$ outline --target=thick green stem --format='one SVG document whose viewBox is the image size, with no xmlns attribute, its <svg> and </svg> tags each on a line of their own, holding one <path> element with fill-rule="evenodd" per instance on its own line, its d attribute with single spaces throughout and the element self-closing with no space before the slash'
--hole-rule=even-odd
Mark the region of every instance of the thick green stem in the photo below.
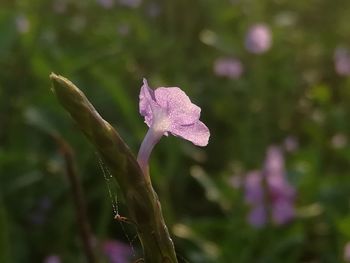
<svg viewBox="0 0 350 263">
<path fill-rule="evenodd" d="M 82 131 L 90 141 L 97 149 L 111 170 L 113 175 L 120 186 L 126 201 L 130 218 L 135 224 L 144 252 L 144 259 L 146 263 L 158 263 L 177 262 L 174 246 L 164 221 L 159 200 L 153 188 L 149 177 L 144 176 L 135 158 L 127 146 L 113 127 L 101 117 L 83 93 L 75 85 L 65 78 L 52 73 L 50 76 L 53 84 L 53 90 L 62 105 L 70 114 Z"/>
</svg>

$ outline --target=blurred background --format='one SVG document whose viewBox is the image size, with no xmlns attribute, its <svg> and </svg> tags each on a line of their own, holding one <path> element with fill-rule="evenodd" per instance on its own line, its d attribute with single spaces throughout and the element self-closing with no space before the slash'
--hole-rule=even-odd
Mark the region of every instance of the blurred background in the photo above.
<svg viewBox="0 0 350 263">
<path fill-rule="evenodd" d="M 68 179 L 65 172 L 64 161 L 52 134 L 59 133 L 75 151 L 75 161 L 84 190 L 95 249 L 101 262 L 122 263 L 135 261 L 142 256 L 134 227 L 115 221 L 112 203 L 116 203 L 119 214 L 128 216 L 118 186 L 111 180 L 105 180 L 95 151 L 50 91 L 49 73 L 54 72 L 70 79 L 83 90 L 103 117 L 114 125 L 135 154 L 148 129 L 138 111 L 138 96 L 144 76 L 152 87 L 167 86 L 180 86 L 202 110 L 201 120 L 210 128 L 211 136 L 208 147 L 201 148 L 174 136 L 164 137 L 155 148 L 151 160 L 151 177 L 162 204 L 164 215 L 181 262 L 350 262 L 350 146 L 349 142 L 350 122 L 350 2 L 343 0 L 288 1 L 284 0 L 85 0 L 1 0 L 0 8 L 0 262 L 86 262 L 81 243 Z"/>
</svg>

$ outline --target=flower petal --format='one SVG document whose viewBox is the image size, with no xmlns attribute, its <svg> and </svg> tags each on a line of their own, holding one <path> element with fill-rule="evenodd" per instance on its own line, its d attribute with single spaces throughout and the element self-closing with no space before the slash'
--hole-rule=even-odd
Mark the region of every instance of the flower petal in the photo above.
<svg viewBox="0 0 350 263">
<path fill-rule="evenodd" d="M 139 97 L 140 101 L 139 102 L 139 110 L 141 115 L 145 117 L 145 123 L 149 126 L 151 126 L 153 118 L 152 109 L 152 107 L 156 105 L 154 91 L 149 87 L 146 79 L 143 79 L 143 85 L 140 92 Z"/>
<path fill-rule="evenodd" d="M 286 223 L 293 219 L 295 215 L 295 212 L 293 203 L 289 200 L 285 199 L 286 200 L 277 200 L 279 201 L 273 203 L 272 206 L 272 216 L 274 223 L 278 224 L 276 225 L 281 225 Z"/>
<path fill-rule="evenodd" d="M 284 159 L 283 154 L 280 148 L 276 146 L 269 146 L 267 150 L 265 163 L 264 168 L 264 172 L 267 174 L 272 175 L 276 175 L 282 177 L 283 177 L 285 171 L 284 164 Z"/>
<path fill-rule="evenodd" d="M 264 206 L 262 204 L 258 204 L 260 205 L 255 206 L 250 212 L 248 216 L 248 222 L 255 227 L 259 228 L 265 225 L 267 220 L 266 210 Z"/>
<path fill-rule="evenodd" d="M 199 120 L 201 109 L 197 105 L 193 104 L 189 98 L 180 88 L 176 87 L 171 87 L 167 88 L 161 87 L 155 90 L 155 99 L 158 105 L 163 108 L 166 109 L 169 115 L 169 119 L 174 123 L 178 125 L 185 125 L 192 124 L 198 120 Z"/>
<path fill-rule="evenodd" d="M 246 175 L 245 182 L 245 200 L 248 204 L 255 205 L 259 203 L 263 200 L 264 196 L 264 191 L 262 185 L 262 175 L 260 171 L 251 171 Z"/>
<path fill-rule="evenodd" d="M 208 139 L 209 141 L 210 134 L 209 130 L 205 124 L 200 121 L 198 121 L 190 125 L 173 125 L 169 130 L 173 135 L 178 136 L 190 141 L 196 145 L 201 146 L 206 146 L 208 143 Z"/>
</svg>

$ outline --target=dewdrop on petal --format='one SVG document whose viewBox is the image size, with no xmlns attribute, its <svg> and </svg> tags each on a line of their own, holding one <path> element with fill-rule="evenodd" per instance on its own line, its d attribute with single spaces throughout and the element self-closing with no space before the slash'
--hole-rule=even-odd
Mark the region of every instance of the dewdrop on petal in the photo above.
<svg viewBox="0 0 350 263">
<path fill-rule="evenodd" d="M 151 152 L 153 148 L 163 135 L 168 135 L 168 133 L 190 141 L 194 144 L 200 146 L 207 146 L 210 134 L 209 130 L 205 124 L 199 120 L 201 109 L 190 101 L 189 97 L 178 87 L 161 87 L 153 90 L 149 87 L 146 79 L 144 78 L 139 97 L 140 98 L 139 107 L 140 113 L 143 117 L 144 115 L 145 123 L 150 127 L 141 145 L 137 158 L 138 162 L 144 173 L 147 173 L 148 161 Z"/>
</svg>

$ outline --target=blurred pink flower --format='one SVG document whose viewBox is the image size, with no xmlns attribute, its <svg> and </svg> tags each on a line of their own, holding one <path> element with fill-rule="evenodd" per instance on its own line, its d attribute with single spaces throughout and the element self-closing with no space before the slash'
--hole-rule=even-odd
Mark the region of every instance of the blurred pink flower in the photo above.
<svg viewBox="0 0 350 263">
<path fill-rule="evenodd" d="M 264 206 L 262 205 L 257 205 L 255 206 L 254 206 L 248 215 L 248 220 L 249 224 L 257 228 L 261 228 L 262 227 L 266 224 L 267 220 L 266 210 Z"/>
<path fill-rule="evenodd" d="M 48 256 L 44 259 L 43 263 L 61 263 L 61 260 L 59 256 L 57 255 L 55 255 L 53 254 Z"/>
<path fill-rule="evenodd" d="M 334 59 L 335 69 L 336 73 L 342 76 L 349 76 L 350 74 L 350 54 L 349 50 L 343 47 L 337 47 L 335 50 L 334 55 Z"/>
<path fill-rule="evenodd" d="M 141 145 L 137 159 L 144 172 L 148 164 L 148 159 L 153 148 L 163 135 L 167 136 L 169 132 L 174 135 L 190 141 L 196 145 L 201 146 L 207 146 L 210 134 L 209 130 L 205 124 L 199 120 L 201 110 L 197 105 L 193 104 L 187 95 L 178 87 L 161 87 L 154 90 L 149 87 L 145 78 L 139 96 L 140 100 L 139 105 L 140 114 L 145 117 L 145 123 L 150 127 Z"/>
<path fill-rule="evenodd" d="M 65 0 L 55 0 L 52 5 L 53 11 L 58 14 L 61 14 L 65 12 L 67 8 L 67 1 Z"/>
<path fill-rule="evenodd" d="M 281 150 L 275 146 L 268 147 L 264 170 L 262 171 L 254 171 L 247 174 L 245 182 L 245 201 L 251 206 L 251 210 L 248 216 L 248 220 L 250 224 L 256 227 L 261 227 L 266 224 L 268 217 L 268 211 L 271 211 L 271 220 L 277 225 L 281 225 L 290 221 L 295 216 L 294 203 L 295 189 L 287 182 L 284 167 L 284 159 Z M 266 209 L 268 205 L 270 209 Z"/>
<path fill-rule="evenodd" d="M 130 260 L 133 254 L 132 248 L 128 245 L 119 241 L 115 240 L 107 240 L 103 242 L 102 246 L 102 250 L 104 254 L 107 258 L 109 263 L 127 263 L 131 262 Z"/>
<path fill-rule="evenodd" d="M 113 7 L 114 5 L 114 0 L 97 0 L 97 3 L 104 8 L 109 9 Z"/>
<path fill-rule="evenodd" d="M 227 78 L 237 79 L 242 75 L 243 71 L 243 67 L 241 61 L 237 59 L 233 58 L 219 58 L 214 61 L 214 73 L 218 76 L 229 77 Z"/>
<path fill-rule="evenodd" d="M 331 139 L 331 146 L 335 149 L 340 149 L 345 147 L 347 143 L 347 138 L 345 134 L 341 133 L 338 133 L 334 135 L 333 136 Z"/>
<path fill-rule="evenodd" d="M 16 26 L 18 32 L 23 34 L 29 32 L 30 28 L 30 22 L 27 17 L 23 14 L 18 14 L 15 20 Z"/>
<path fill-rule="evenodd" d="M 350 242 L 347 242 L 344 247 L 344 255 L 343 257 L 345 262 L 350 262 Z"/>
<path fill-rule="evenodd" d="M 245 46 L 247 50 L 253 53 L 257 54 L 261 54 L 269 50 L 272 44 L 272 39 L 271 32 L 268 26 L 264 24 L 256 24 L 252 26 L 251 26 L 246 35 L 245 40 Z"/>
<path fill-rule="evenodd" d="M 294 152 L 298 149 L 299 145 L 297 138 L 293 136 L 288 136 L 284 141 L 283 143 L 284 147 L 287 152 Z"/>
</svg>

